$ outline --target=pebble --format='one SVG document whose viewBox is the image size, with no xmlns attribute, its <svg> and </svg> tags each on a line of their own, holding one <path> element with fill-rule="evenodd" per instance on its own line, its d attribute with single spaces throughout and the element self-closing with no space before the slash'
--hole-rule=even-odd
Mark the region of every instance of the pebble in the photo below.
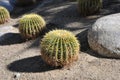
<svg viewBox="0 0 120 80">
<path fill-rule="evenodd" d="M 22 75 L 19 73 L 15 73 L 14 76 L 14 78 L 18 78 Z"/>
</svg>

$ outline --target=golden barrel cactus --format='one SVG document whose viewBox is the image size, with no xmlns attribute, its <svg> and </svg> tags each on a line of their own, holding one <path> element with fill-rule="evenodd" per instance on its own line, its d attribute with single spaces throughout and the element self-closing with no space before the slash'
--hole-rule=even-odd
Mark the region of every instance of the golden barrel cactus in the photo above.
<svg viewBox="0 0 120 80">
<path fill-rule="evenodd" d="M 42 40 L 41 45 L 41 55 L 44 61 L 50 65 L 54 67 L 60 66 L 61 67 L 66 66 L 64 65 L 68 65 L 74 61 L 76 61 L 78 59 L 79 49 L 79 43 L 77 39 L 71 32 L 64 30 L 55 30 L 48 32 L 44 37 Z"/>
<path fill-rule="evenodd" d="M 5 8 L 1 6 L 0 7 L 0 24 L 4 24 L 6 22 L 10 19 L 10 16 L 9 11 Z"/>
<path fill-rule="evenodd" d="M 27 39 L 33 39 L 39 36 L 39 35 L 45 27 L 46 25 L 46 23 L 44 19 L 40 16 L 36 14 L 29 14 L 25 15 L 20 19 L 19 24 L 19 30 L 22 36 Z"/>
<path fill-rule="evenodd" d="M 102 0 L 78 0 L 78 10 L 80 14 L 80 15 L 84 16 L 91 15 L 97 12 L 99 12 L 102 6 Z"/>
</svg>

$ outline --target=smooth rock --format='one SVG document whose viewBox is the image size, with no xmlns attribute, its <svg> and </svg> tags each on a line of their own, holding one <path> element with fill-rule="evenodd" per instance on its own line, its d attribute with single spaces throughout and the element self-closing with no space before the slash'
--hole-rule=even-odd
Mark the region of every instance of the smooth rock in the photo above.
<svg viewBox="0 0 120 80">
<path fill-rule="evenodd" d="M 22 75 L 20 73 L 16 73 L 14 76 L 14 78 L 18 78 Z"/>
<path fill-rule="evenodd" d="M 112 15 L 106 16 L 97 20 L 95 24 L 93 25 L 91 29 L 89 29 L 88 34 L 88 41 L 89 45 L 91 48 L 92 49 L 97 52 L 97 53 L 106 57 L 120 58 L 120 13 L 116 14 L 114 14 Z"/>
</svg>

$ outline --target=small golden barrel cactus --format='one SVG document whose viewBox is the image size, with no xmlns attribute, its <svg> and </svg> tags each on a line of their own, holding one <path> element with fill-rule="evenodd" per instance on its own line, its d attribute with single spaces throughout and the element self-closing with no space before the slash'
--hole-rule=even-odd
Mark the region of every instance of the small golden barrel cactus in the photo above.
<svg viewBox="0 0 120 80">
<path fill-rule="evenodd" d="M 79 49 L 79 43 L 77 39 L 71 32 L 64 30 L 55 30 L 48 32 L 44 37 L 42 40 L 41 45 L 41 55 L 44 61 L 50 65 L 54 67 L 60 66 L 61 67 L 66 66 L 64 65 L 68 65 L 74 61 L 76 61 L 78 59 Z"/>
<path fill-rule="evenodd" d="M 4 24 L 6 22 L 10 19 L 10 15 L 7 9 L 1 6 L 0 7 L 0 24 Z"/>
<path fill-rule="evenodd" d="M 45 27 L 46 25 L 46 23 L 44 19 L 40 16 L 36 14 L 29 14 L 25 15 L 20 19 L 19 24 L 19 30 L 22 36 L 27 39 L 33 39 L 39 36 L 39 35 Z"/>
<path fill-rule="evenodd" d="M 80 15 L 84 16 L 91 15 L 97 12 L 99 12 L 102 6 L 102 0 L 78 0 L 78 10 L 80 14 Z"/>
</svg>

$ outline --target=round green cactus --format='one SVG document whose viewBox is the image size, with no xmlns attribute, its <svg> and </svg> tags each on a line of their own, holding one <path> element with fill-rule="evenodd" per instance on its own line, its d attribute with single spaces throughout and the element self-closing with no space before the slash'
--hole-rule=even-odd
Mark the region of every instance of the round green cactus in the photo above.
<svg viewBox="0 0 120 80">
<path fill-rule="evenodd" d="M 22 36 L 27 39 L 33 39 L 39 36 L 39 35 L 45 27 L 46 25 L 46 23 L 44 19 L 40 16 L 36 14 L 29 14 L 25 15 L 20 19 L 19 24 L 19 30 Z"/>
<path fill-rule="evenodd" d="M 71 32 L 64 30 L 55 30 L 48 32 L 44 37 L 42 40 L 41 45 L 41 55 L 43 59 L 44 61 L 45 59 L 45 62 L 54 67 L 60 66 L 61 67 L 66 66 L 64 65 L 68 65 L 74 61 L 76 61 L 78 59 L 79 49 L 79 43 L 77 39 Z"/>
<path fill-rule="evenodd" d="M 10 15 L 7 9 L 1 6 L 0 7 L 0 24 L 4 24 L 6 22 L 10 19 Z"/>
<path fill-rule="evenodd" d="M 99 12 L 102 6 L 102 0 L 78 0 L 78 10 L 80 14 L 80 15 L 84 16 L 91 15 L 97 12 Z"/>
</svg>

